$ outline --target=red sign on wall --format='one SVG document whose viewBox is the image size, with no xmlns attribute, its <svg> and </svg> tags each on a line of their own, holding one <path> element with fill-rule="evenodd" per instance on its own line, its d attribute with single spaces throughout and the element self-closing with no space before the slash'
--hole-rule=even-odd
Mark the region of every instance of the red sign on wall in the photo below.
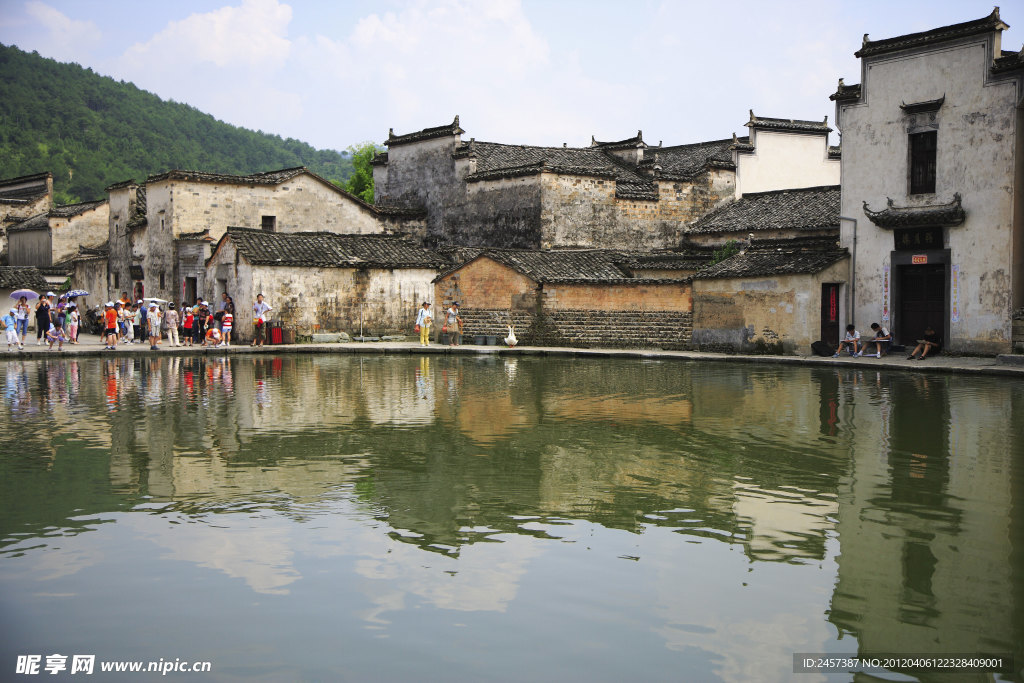
<svg viewBox="0 0 1024 683">
<path fill-rule="evenodd" d="M 928 255 L 912 255 L 912 264 L 917 265 L 922 265 L 928 263 Z"/>
</svg>

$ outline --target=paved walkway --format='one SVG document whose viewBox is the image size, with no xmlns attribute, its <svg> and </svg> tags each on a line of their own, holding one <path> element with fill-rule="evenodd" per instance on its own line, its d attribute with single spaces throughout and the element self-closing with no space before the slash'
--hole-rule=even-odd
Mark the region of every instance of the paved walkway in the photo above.
<svg viewBox="0 0 1024 683">
<path fill-rule="evenodd" d="M 246 344 L 227 347 L 170 347 L 165 339 L 157 351 L 151 351 L 148 344 L 123 344 L 113 351 L 106 351 L 97 335 L 82 336 L 80 345 L 65 344 L 62 352 L 39 345 L 31 337 L 23 351 L 6 351 L 5 344 L 0 347 L 0 360 L 16 358 L 81 357 L 116 355 L 178 354 L 182 355 L 329 353 L 424 354 L 481 354 L 618 358 L 671 359 L 750 363 L 764 363 L 823 366 L 839 366 L 920 372 L 984 374 L 1024 377 L 1024 356 L 977 357 L 940 355 L 923 361 L 907 361 L 905 354 L 897 353 L 878 359 L 871 357 L 853 358 L 845 355 L 837 358 L 709 353 L 689 351 L 668 351 L 644 349 L 588 349 L 518 346 L 512 349 L 501 346 L 464 345 L 453 347 L 434 344 L 424 348 L 417 341 L 279 345 L 254 348 Z"/>
</svg>

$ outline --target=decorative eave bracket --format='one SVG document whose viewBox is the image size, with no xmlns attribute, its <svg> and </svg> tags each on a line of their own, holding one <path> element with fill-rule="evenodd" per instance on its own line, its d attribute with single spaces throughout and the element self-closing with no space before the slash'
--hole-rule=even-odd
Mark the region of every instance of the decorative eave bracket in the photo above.
<svg viewBox="0 0 1024 683">
<path fill-rule="evenodd" d="M 863 209 L 866 216 L 877 226 L 884 229 L 937 227 L 953 227 L 961 225 L 965 221 L 966 215 L 961 204 L 961 197 L 960 193 L 955 193 L 953 201 L 946 204 L 918 207 L 894 207 L 892 198 L 887 198 L 887 208 L 881 211 L 871 211 L 868 207 L 867 202 L 863 201 Z"/>
</svg>

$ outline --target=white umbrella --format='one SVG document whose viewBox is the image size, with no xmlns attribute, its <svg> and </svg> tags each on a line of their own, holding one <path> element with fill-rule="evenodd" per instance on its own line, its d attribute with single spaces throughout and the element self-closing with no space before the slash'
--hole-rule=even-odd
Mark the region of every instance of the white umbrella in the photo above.
<svg viewBox="0 0 1024 683">
<path fill-rule="evenodd" d="M 169 301 L 158 298 L 151 297 L 143 299 L 146 301 L 159 304 L 164 304 L 169 303 L 167 302 Z"/>
</svg>

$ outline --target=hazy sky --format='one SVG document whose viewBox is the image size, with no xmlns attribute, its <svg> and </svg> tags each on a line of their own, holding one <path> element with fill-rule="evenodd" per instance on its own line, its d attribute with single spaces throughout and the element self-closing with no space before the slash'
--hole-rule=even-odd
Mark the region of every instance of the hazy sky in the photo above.
<svg viewBox="0 0 1024 683">
<path fill-rule="evenodd" d="M 840 76 L 849 84 L 860 82 L 859 61 L 853 56 L 866 32 L 877 40 L 987 16 L 994 6 L 987 0 L 843 0 L 838 2 L 633 0 L 439 0 L 435 1 L 203 0 L 0 0 L 0 41 L 128 81 L 163 98 L 185 102 L 226 122 L 305 141 L 319 148 L 341 149 L 362 141 L 382 142 L 391 127 L 399 134 L 448 123 L 458 113 L 466 138 L 524 144 L 586 146 L 592 138 L 617 141 L 643 130 L 647 143 L 681 144 L 745 134 L 749 108 L 763 116 L 833 120 L 833 106 L 829 99 Z M 1003 33 L 1003 49 L 1021 50 L 1024 3 L 1003 3 L 1001 17 L 1013 28 Z"/>
</svg>

